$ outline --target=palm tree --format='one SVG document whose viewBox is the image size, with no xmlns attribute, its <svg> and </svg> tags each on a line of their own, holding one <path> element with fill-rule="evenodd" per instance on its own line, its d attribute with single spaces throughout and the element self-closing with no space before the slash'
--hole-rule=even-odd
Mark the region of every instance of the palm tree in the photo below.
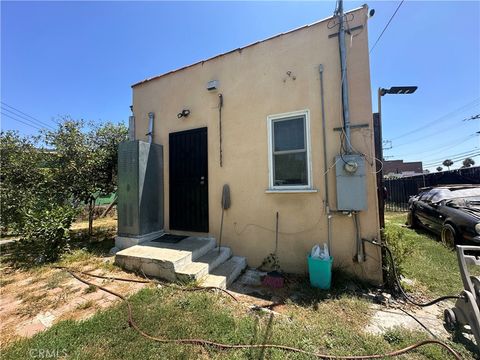
<svg viewBox="0 0 480 360">
<path fill-rule="evenodd" d="M 440 166 L 436 168 L 437 172 L 440 172 L 444 169 Z"/>
<path fill-rule="evenodd" d="M 467 157 L 463 162 L 463 167 L 466 168 L 467 168 L 471 166 L 475 165 L 475 161 L 471 158 Z"/>
<path fill-rule="evenodd" d="M 450 166 L 452 166 L 454 162 L 452 160 L 448 159 L 444 160 L 442 164 L 447 167 L 448 167 L 448 170 L 450 170 Z"/>
</svg>

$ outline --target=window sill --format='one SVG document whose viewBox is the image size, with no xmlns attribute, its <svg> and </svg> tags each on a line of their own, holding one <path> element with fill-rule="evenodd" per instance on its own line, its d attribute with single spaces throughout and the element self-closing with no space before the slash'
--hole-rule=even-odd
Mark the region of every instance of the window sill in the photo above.
<svg viewBox="0 0 480 360">
<path fill-rule="evenodd" d="M 316 189 L 267 189 L 264 193 L 271 194 L 290 193 L 316 193 L 319 191 Z"/>
</svg>

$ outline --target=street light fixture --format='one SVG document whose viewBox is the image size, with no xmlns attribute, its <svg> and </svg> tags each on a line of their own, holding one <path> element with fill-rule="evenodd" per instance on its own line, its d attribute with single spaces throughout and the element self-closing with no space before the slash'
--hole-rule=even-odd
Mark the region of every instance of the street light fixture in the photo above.
<svg viewBox="0 0 480 360">
<path fill-rule="evenodd" d="M 380 88 L 379 90 L 382 96 L 386 94 L 410 94 L 414 93 L 417 89 L 419 87 L 415 86 L 398 86 L 394 87 L 389 88 L 391 89 Z"/>
<path fill-rule="evenodd" d="M 404 94 L 406 95 L 414 93 L 417 89 L 419 87 L 415 86 L 395 86 L 393 87 L 388 88 L 390 89 L 383 88 L 379 88 L 378 91 L 378 114 L 380 130 L 380 135 L 381 133 L 381 124 L 382 120 L 381 115 L 381 97 L 387 94 Z M 379 159 L 383 161 L 383 152 L 382 152 L 378 155 L 381 155 Z"/>
<path fill-rule="evenodd" d="M 384 197 L 383 174 L 383 163 L 379 164 L 379 160 L 383 162 L 383 151 L 382 146 L 383 142 L 382 131 L 381 122 L 382 124 L 381 109 L 381 97 L 388 94 L 404 94 L 406 95 L 414 93 L 418 87 L 416 86 L 395 86 L 388 89 L 384 88 L 378 88 L 378 118 L 376 122 L 376 128 L 379 134 L 379 143 L 377 155 L 378 156 L 376 169 L 377 173 L 377 191 L 379 206 L 379 213 L 380 227 L 383 229 L 385 225 L 384 220 Z"/>
</svg>

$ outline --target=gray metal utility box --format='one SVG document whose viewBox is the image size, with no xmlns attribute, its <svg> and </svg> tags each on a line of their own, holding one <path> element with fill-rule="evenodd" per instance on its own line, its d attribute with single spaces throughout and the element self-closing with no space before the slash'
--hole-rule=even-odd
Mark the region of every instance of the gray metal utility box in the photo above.
<svg viewBox="0 0 480 360">
<path fill-rule="evenodd" d="M 365 159 L 363 155 L 353 154 L 349 155 L 336 156 L 336 181 L 337 203 L 337 209 L 347 211 L 359 211 L 367 209 L 365 166 Z"/>
<path fill-rule="evenodd" d="M 132 236 L 136 237 L 163 230 L 164 225 L 163 146 L 137 140 L 135 141 L 128 141 L 120 143 L 118 151 L 118 236 Z"/>
</svg>

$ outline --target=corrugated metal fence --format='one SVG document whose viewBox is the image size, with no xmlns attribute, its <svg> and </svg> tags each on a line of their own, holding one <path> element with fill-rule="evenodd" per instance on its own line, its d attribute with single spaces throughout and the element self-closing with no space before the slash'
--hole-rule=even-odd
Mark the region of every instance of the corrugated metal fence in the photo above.
<svg viewBox="0 0 480 360">
<path fill-rule="evenodd" d="M 383 179 L 385 202 L 385 211 L 408 211 L 408 201 L 411 196 L 417 194 L 420 188 L 445 184 L 480 184 L 480 166 L 467 168 L 427 174 L 401 178 L 397 179 Z"/>
</svg>

